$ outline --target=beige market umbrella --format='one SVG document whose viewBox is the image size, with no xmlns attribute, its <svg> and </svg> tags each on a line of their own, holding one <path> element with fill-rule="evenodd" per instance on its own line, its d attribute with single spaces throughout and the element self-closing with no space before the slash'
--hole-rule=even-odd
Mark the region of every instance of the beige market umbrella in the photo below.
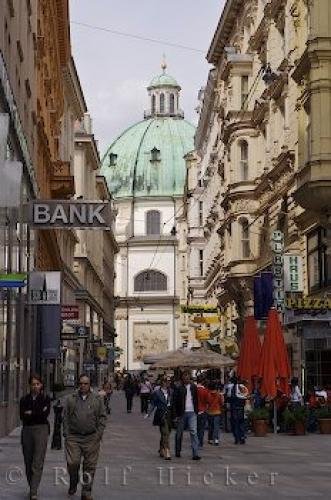
<svg viewBox="0 0 331 500">
<path fill-rule="evenodd" d="M 184 368 L 198 369 L 209 368 L 218 368 L 234 366 L 235 361 L 215 352 L 205 348 L 203 348 L 193 351 L 177 351 L 172 355 L 157 362 L 152 366 L 155 368 L 175 368 L 179 367 Z"/>
</svg>

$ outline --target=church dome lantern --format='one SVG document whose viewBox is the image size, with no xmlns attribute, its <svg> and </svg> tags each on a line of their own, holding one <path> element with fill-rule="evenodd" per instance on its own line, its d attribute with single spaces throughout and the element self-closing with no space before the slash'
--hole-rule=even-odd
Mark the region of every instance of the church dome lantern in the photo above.
<svg viewBox="0 0 331 500">
<path fill-rule="evenodd" d="M 179 107 L 179 100 L 181 88 L 175 78 L 174 78 L 166 72 L 167 66 L 164 61 L 161 66 L 162 70 L 162 74 L 154 77 L 151 81 L 147 88 L 150 99 L 150 109 L 144 113 L 145 118 L 156 117 L 158 116 L 184 118 L 184 113 Z"/>
</svg>

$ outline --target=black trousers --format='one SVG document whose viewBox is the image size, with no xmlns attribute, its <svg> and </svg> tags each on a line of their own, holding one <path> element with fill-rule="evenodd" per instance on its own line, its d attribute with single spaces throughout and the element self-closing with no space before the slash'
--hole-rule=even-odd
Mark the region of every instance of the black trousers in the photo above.
<svg viewBox="0 0 331 500">
<path fill-rule="evenodd" d="M 140 393 L 141 403 L 141 413 L 147 413 L 148 411 L 148 407 L 150 396 L 150 394 L 148 393 L 142 393 L 141 395 Z"/>
<path fill-rule="evenodd" d="M 134 394 L 128 394 L 126 395 L 127 405 L 127 412 L 131 412 L 132 411 L 133 395 Z"/>
</svg>

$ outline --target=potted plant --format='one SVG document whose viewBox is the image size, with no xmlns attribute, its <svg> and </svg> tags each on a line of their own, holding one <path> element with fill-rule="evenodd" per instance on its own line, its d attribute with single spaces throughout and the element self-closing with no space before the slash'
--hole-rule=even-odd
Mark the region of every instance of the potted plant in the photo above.
<svg viewBox="0 0 331 500">
<path fill-rule="evenodd" d="M 250 413 L 250 417 L 252 424 L 252 428 L 256 437 L 265 437 L 267 433 L 268 424 L 269 416 L 269 412 L 267 408 L 258 408 L 260 409 L 255 409 Z"/>
<path fill-rule="evenodd" d="M 319 429 L 321 434 L 331 434 L 331 407 L 329 406 L 318 408 L 315 412 L 316 417 L 319 425 Z"/>
<path fill-rule="evenodd" d="M 286 409 L 283 414 L 283 418 L 287 427 L 293 429 L 295 435 L 305 435 L 306 431 L 306 423 L 308 416 L 307 409 L 303 406 L 291 409 Z"/>
</svg>

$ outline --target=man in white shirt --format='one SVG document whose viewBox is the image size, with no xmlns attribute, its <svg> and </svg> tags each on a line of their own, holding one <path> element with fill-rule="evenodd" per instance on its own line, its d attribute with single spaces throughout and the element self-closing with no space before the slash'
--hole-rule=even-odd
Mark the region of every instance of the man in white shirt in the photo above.
<svg viewBox="0 0 331 500">
<path fill-rule="evenodd" d="M 198 412 L 198 407 L 197 386 L 191 382 L 190 373 L 187 371 L 182 374 L 181 384 L 174 389 L 173 410 L 177 423 L 175 442 L 176 457 L 180 457 L 181 453 L 183 432 L 186 427 L 189 429 L 191 439 L 192 455 L 192 460 L 200 460 L 201 458 L 198 454 L 197 416 Z"/>
</svg>

